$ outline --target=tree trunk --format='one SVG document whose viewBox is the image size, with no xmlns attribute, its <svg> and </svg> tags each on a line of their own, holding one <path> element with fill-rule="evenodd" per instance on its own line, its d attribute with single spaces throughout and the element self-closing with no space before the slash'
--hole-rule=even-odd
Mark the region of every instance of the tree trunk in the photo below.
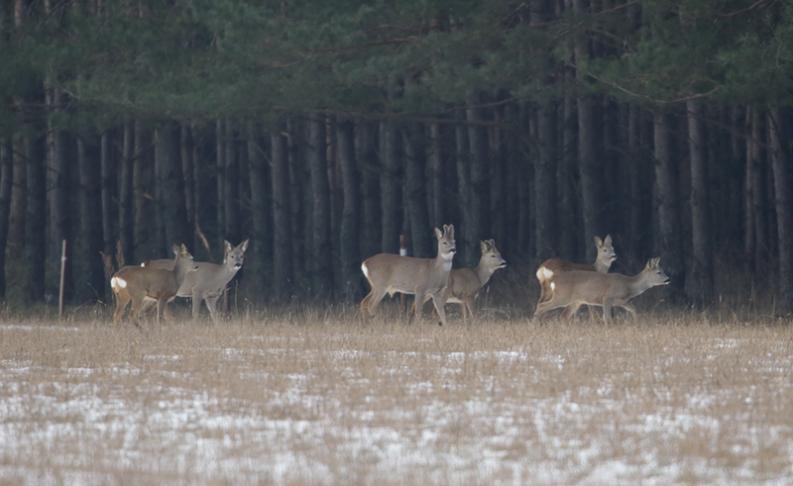
<svg viewBox="0 0 793 486">
<path fill-rule="evenodd" d="M 25 248 L 27 299 L 33 302 L 43 301 L 45 291 L 46 228 L 47 223 L 45 210 L 46 204 L 45 167 L 45 157 L 42 151 L 42 141 L 38 139 L 28 138 L 27 182 L 28 186 L 25 225 Z"/>
<path fill-rule="evenodd" d="M 469 255 L 471 245 L 467 243 L 470 237 L 471 220 L 472 216 L 470 202 L 471 195 L 470 178 L 470 158 L 468 138 L 468 133 L 463 119 L 455 128 L 455 139 L 457 182 L 457 206 L 459 210 L 459 219 L 461 222 L 461 226 L 455 233 L 458 254 L 457 255 L 458 261 L 465 262 L 474 257 Z"/>
<path fill-rule="evenodd" d="M 785 149 L 782 142 L 787 135 L 784 115 L 780 108 L 773 108 L 769 110 L 767 120 L 769 144 L 774 182 L 779 256 L 776 311 L 784 316 L 793 313 L 793 250 L 793 185 L 793 174 L 790 163 L 790 155 Z"/>
<path fill-rule="evenodd" d="M 5 276 L 6 250 L 6 245 L 9 233 L 9 215 L 11 204 L 11 200 L 13 176 L 13 159 L 12 154 L 13 148 L 11 143 L 6 138 L 0 138 L 0 297 L 5 298 L 6 294 L 6 280 Z"/>
<path fill-rule="evenodd" d="M 163 216 L 164 226 L 164 233 L 166 246 L 163 250 L 164 254 L 169 254 L 170 245 L 186 243 L 189 237 L 187 215 L 185 207 L 185 200 L 181 164 L 179 160 L 179 131 L 177 125 L 171 122 L 165 122 L 155 130 L 155 149 L 156 165 L 159 171 L 157 175 L 161 198 L 158 202 L 159 209 Z"/>
<path fill-rule="evenodd" d="M 133 262 L 133 257 L 132 253 L 134 238 L 133 228 L 132 181 L 132 174 L 133 160 L 136 154 L 134 154 L 134 128 L 132 123 L 128 123 L 124 125 L 122 155 L 120 163 L 119 192 L 119 213 L 118 217 L 119 235 L 125 262 Z"/>
<path fill-rule="evenodd" d="M 703 110 L 699 101 L 689 101 L 687 105 L 689 150 L 691 169 L 691 206 L 693 263 L 688 289 L 689 298 L 700 305 L 711 303 L 713 291 L 713 265 L 712 261 L 713 249 L 710 227 L 708 187 L 708 170 L 706 161 L 705 148 L 706 139 L 703 133 Z"/>
<path fill-rule="evenodd" d="M 465 257 L 467 266 L 475 266 L 479 259 L 479 243 L 485 236 L 489 229 L 487 214 L 489 186 L 489 166 L 487 140 L 487 132 L 483 125 L 485 121 L 484 110 L 478 106 L 482 100 L 477 92 L 468 93 L 466 115 L 468 126 L 468 130 L 470 153 L 470 194 L 469 203 L 471 207 L 471 219 L 469 223 L 470 228 L 466 242 L 467 250 Z"/>
<path fill-rule="evenodd" d="M 435 227 L 441 227 L 445 222 L 444 205 L 445 193 L 449 185 L 449 176 L 446 172 L 442 135 L 440 124 L 436 122 L 432 122 L 429 127 L 430 131 L 430 143 L 429 158 L 431 194 L 432 194 L 430 206 L 430 226 Z"/>
<path fill-rule="evenodd" d="M 180 126 L 180 153 L 185 201 L 185 205 L 188 231 L 186 244 L 195 252 L 198 245 L 195 236 L 196 209 L 195 186 L 195 172 L 193 154 L 193 140 L 190 125 L 183 123 Z"/>
<path fill-rule="evenodd" d="M 360 244 L 360 253 L 364 258 L 379 253 L 380 243 L 380 220 L 378 167 L 377 152 L 375 148 L 375 127 L 371 122 L 361 121 L 356 126 L 356 158 L 362 180 L 362 220 L 360 228 L 361 239 Z"/>
<path fill-rule="evenodd" d="M 380 184 L 381 192 L 382 230 L 381 251 L 388 253 L 397 253 L 400 224 L 399 209 L 399 193 L 401 185 L 399 181 L 398 138 L 398 129 L 390 122 L 382 122 L 380 126 L 381 155 L 382 153 Z"/>
<path fill-rule="evenodd" d="M 311 228 L 313 227 L 311 207 L 312 201 L 310 173 L 307 169 L 305 150 L 306 145 L 304 125 L 295 118 L 288 121 L 289 143 L 289 161 L 288 165 L 290 185 L 290 221 L 293 240 L 292 244 L 293 266 L 295 282 L 297 285 L 299 277 L 302 281 L 313 266 L 311 261 L 312 255 Z"/>
<path fill-rule="evenodd" d="M 101 182 L 102 223 L 103 239 L 103 250 L 105 254 L 110 255 L 114 253 L 115 240 L 116 236 L 115 223 L 115 216 L 118 212 L 114 205 L 115 204 L 114 197 L 117 193 L 115 185 L 116 177 L 113 160 L 110 151 L 110 133 L 106 131 L 102 133 L 100 140 L 100 160 Z"/>
<path fill-rule="evenodd" d="M 355 156 L 355 143 L 354 124 L 350 121 L 344 121 L 337 124 L 338 161 L 340 165 L 343 185 L 343 208 L 340 232 L 340 252 L 342 271 L 343 295 L 349 301 L 359 296 L 361 279 L 360 272 L 359 235 L 359 178 Z"/>
<path fill-rule="evenodd" d="M 595 113 L 594 102 L 591 96 L 584 94 L 579 96 L 577 100 L 578 116 L 578 156 L 579 160 L 584 230 L 584 241 L 588 261 L 595 258 L 595 248 L 591 243 L 595 235 L 603 236 L 604 229 L 603 218 L 603 188 L 602 167 L 598 164 L 597 151 L 596 130 L 594 125 Z M 576 36 L 574 51 L 577 68 L 576 78 L 580 86 L 588 83 L 588 76 L 584 68 L 590 56 L 588 37 L 583 33 Z M 589 14 L 589 8 L 587 0 L 573 0 L 574 13 L 578 16 L 585 16 Z"/>
<path fill-rule="evenodd" d="M 23 135 L 15 134 L 12 150 L 13 164 L 12 174 L 13 178 L 11 196 L 9 232 L 6 249 L 6 281 L 14 284 L 9 286 L 7 296 L 13 300 L 21 300 L 25 298 L 24 291 L 28 288 L 26 284 L 28 276 L 24 267 L 25 249 L 25 222 L 27 198 L 27 140 Z"/>
<path fill-rule="evenodd" d="M 79 268 L 81 278 L 76 281 L 84 283 L 85 287 L 76 289 L 77 293 L 81 300 L 94 300 L 104 295 L 104 287 L 109 284 L 104 281 L 104 274 L 101 260 L 99 256 L 103 243 L 102 239 L 101 212 L 96 210 L 101 206 L 101 197 L 99 183 L 100 166 L 95 153 L 88 154 L 89 148 L 83 138 L 78 138 L 77 142 L 80 189 L 80 226 L 79 251 L 72 252 L 79 263 L 74 266 Z"/>
<path fill-rule="evenodd" d="M 333 266 L 330 239 L 330 199 L 328 177 L 327 173 L 325 121 L 321 116 L 316 116 L 308 121 L 308 134 L 307 155 L 311 176 L 311 189 L 313 196 L 313 204 L 312 249 L 314 266 L 313 271 L 313 284 L 312 288 L 314 295 L 321 300 L 332 296 Z"/>
<path fill-rule="evenodd" d="M 225 190 L 226 186 L 225 179 L 225 170 L 226 166 L 225 159 L 226 153 L 225 144 L 229 143 L 226 138 L 225 122 L 221 119 L 217 119 L 215 126 L 215 138 L 216 166 L 215 170 L 216 184 L 216 231 L 215 238 L 217 247 L 215 254 L 222 257 L 225 224 L 224 220 L 225 208 Z"/>
<path fill-rule="evenodd" d="M 535 257 L 541 261 L 556 254 L 558 245 L 556 221 L 557 221 L 556 207 L 557 203 L 556 182 L 556 113 L 554 104 L 550 102 L 540 107 L 538 115 L 539 156 L 535 158 L 534 183 L 535 205 Z"/>
<path fill-rule="evenodd" d="M 252 247 L 249 251 L 252 255 L 252 271 L 247 273 L 254 278 L 256 295 L 264 295 L 272 274 L 268 259 L 272 249 L 273 228 L 271 223 L 272 217 L 268 203 L 268 194 L 274 194 L 274 184 L 268 190 L 267 163 L 264 156 L 265 151 L 261 144 L 259 128 L 255 122 L 249 121 L 246 127 L 247 137 L 247 157 L 250 175 L 249 180 L 251 199 Z M 275 287 L 288 285 L 288 281 L 275 279 Z M 273 148 L 271 160 L 273 168 L 277 162 L 275 158 L 276 152 Z M 279 156 L 283 159 L 286 155 L 286 150 L 284 145 Z M 291 265 L 291 257 L 284 259 L 285 263 Z M 281 190 L 285 190 L 288 183 L 288 177 Z M 282 138 L 279 132 L 278 137 Z"/>
<path fill-rule="evenodd" d="M 495 126 L 490 128 L 490 163 L 489 198 L 490 202 L 489 211 L 491 231 L 485 238 L 493 238 L 504 247 L 506 232 L 506 203 L 504 178 L 507 158 L 506 141 L 504 135 L 505 131 L 504 127 L 505 109 L 501 107 L 494 111 L 495 120 Z"/>
<path fill-rule="evenodd" d="M 293 272 L 292 252 L 295 239 L 290 223 L 291 212 L 288 144 L 285 135 L 285 127 L 279 124 L 270 135 L 271 145 L 271 166 L 272 174 L 271 179 L 273 203 L 273 245 L 274 283 L 273 288 L 277 297 L 282 300 L 288 298 L 291 292 L 294 277 Z"/>
<path fill-rule="evenodd" d="M 224 172 L 223 179 L 224 183 L 223 196 L 223 238 L 232 242 L 236 245 L 240 239 L 239 213 L 240 209 L 240 204 L 238 188 L 238 181 L 239 169 L 235 139 L 235 131 L 233 122 L 230 120 L 226 120 L 225 125 L 225 141 Z"/>
<path fill-rule="evenodd" d="M 407 206 L 411 229 L 410 236 L 411 236 L 412 256 L 427 258 L 434 256 L 430 238 L 432 234 L 427 211 L 426 180 L 425 168 L 426 164 L 426 141 L 423 126 L 417 123 L 410 123 L 405 125 L 402 131 L 406 164 L 406 171 L 405 178 L 407 197 Z"/>
<path fill-rule="evenodd" d="M 676 175 L 671 154 L 671 146 L 669 134 L 669 123 L 664 113 L 656 113 L 654 119 L 655 167 L 655 183 L 656 211 L 658 216 L 659 232 L 657 243 L 657 247 L 660 253 L 662 266 L 671 279 L 672 296 L 679 295 L 680 291 L 685 288 L 685 276 L 682 256 L 683 254 L 678 203 L 678 191 Z"/>
<path fill-rule="evenodd" d="M 135 122 L 133 176 L 134 206 L 134 261 L 143 261 L 147 259 L 160 257 L 158 250 L 154 248 L 155 236 L 155 228 L 153 222 L 152 200 L 154 195 L 150 192 L 153 184 L 152 167 L 150 156 L 150 139 L 147 130 L 143 128 L 140 122 Z"/>
<path fill-rule="evenodd" d="M 49 115 L 47 119 L 47 171 L 46 175 L 49 218 L 49 234 L 48 259 L 50 272 L 57 274 L 60 269 L 61 242 L 69 237 L 68 232 L 69 227 L 67 195 L 67 162 L 66 158 L 64 134 L 56 124 L 54 118 L 60 110 L 62 93 L 59 88 L 51 87 L 47 91 L 47 102 Z"/>
<path fill-rule="evenodd" d="M 751 112 L 751 153 L 748 161 L 751 180 L 751 209 L 754 226 L 754 258 L 756 275 L 765 275 L 769 267 L 768 211 L 766 205 L 766 174 L 765 151 L 766 142 L 765 138 L 766 132 L 764 125 L 765 117 L 761 109 L 753 108 Z"/>
</svg>

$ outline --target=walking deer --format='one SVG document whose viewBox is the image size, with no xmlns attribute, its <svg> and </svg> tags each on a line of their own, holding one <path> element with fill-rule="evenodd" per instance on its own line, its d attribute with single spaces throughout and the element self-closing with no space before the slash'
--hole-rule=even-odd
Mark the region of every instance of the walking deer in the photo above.
<svg viewBox="0 0 793 486">
<path fill-rule="evenodd" d="M 612 239 L 609 234 L 603 239 L 595 235 L 593 239 L 596 246 L 597 254 L 595 262 L 591 264 L 581 263 L 576 263 L 557 258 L 546 259 L 537 270 L 536 275 L 540 285 L 540 296 L 538 300 L 538 305 L 542 302 L 548 299 L 549 291 L 549 283 L 551 278 L 558 273 L 572 271 L 594 271 L 602 273 L 608 273 L 610 267 L 616 259 L 616 254 L 613 245 Z M 565 310 L 566 318 L 576 314 L 570 313 L 570 309 Z"/>
<path fill-rule="evenodd" d="M 477 267 L 471 268 L 454 269 L 450 273 L 448 285 L 444 293 L 444 302 L 458 304 L 462 307 L 463 320 L 466 321 L 468 315 L 473 320 L 473 304 L 479 292 L 487 283 L 493 274 L 499 269 L 505 268 L 507 264 L 496 247 L 494 239 L 480 241 L 481 256 Z"/>
<path fill-rule="evenodd" d="M 175 296 L 192 298 L 192 314 L 194 319 L 198 318 L 202 301 L 206 302 L 207 308 L 214 323 L 218 322 L 216 306 L 217 302 L 230 282 L 243 265 L 245 252 L 250 241 L 246 239 L 236 247 L 224 240 L 224 256 L 222 265 L 210 262 L 196 262 L 197 270 L 185 278 Z M 149 261 L 143 264 L 146 268 L 157 268 L 168 269 L 173 267 L 173 260 L 159 259 Z"/>
<path fill-rule="evenodd" d="M 156 322 L 159 326 L 161 310 L 166 318 L 171 319 L 166 303 L 174 297 L 188 275 L 195 272 L 197 267 L 192 256 L 184 245 L 173 245 L 173 251 L 175 255 L 170 269 L 155 268 L 136 266 L 125 266 L 118 270 L 110 280 L 111 288 L 116 298 L 116 306 L 113 318 L 115 325 L 121 320 L 129 303 L 132 302 L 132 315 L 135 325 L 140 327 L 139 318 L 146 299 L 156 300 L 157 308 Z"/>
<path fill-rule="evenodd" d="M 538 317 L 552 309 L 569 306 L 573 308 L 572 316 L 580 305 L 603 306 L 603 315 L 604 321 L 609 322 L 611 318 L 611 311 L 613 307 L 621 307 L 628 311 L 635 320 L 636 310 L 627 302 L 653 287 L 669 284 L 669 278 L 660 265 L 660 258 L 652 258 L 647 263 L 643 270 L 635 276 L 630 276 L 614 273 L 605 273 L 577 270 L 559 273 L 552 276 L 549 282 L 549 294 L 548 299 L 538 304 L 534 317 Z"/>
<path fill-rule="evenodd" d="M 365 260 L 361 265 L 362 271 L 371 287 L 369 294 L 361 301 L 360 308 L 363 315 L 372 315 L 385 295 L 391 296 L 396 293 L 410 294 L 415 295 L 411 318 L 415 317 L 420 318 L 423 306 L 430 297 L 441 321 L 441 325 L 446 325 L 443 297 L 443 292 L 447 285 L 454 255 L 456 251 L 453 225 L 443 225 L 443 231 L 435 227 L 434 231 L 437 241 L 437 258 L 420 258 L 383 253 L 375 255 Z"/>
</svg>

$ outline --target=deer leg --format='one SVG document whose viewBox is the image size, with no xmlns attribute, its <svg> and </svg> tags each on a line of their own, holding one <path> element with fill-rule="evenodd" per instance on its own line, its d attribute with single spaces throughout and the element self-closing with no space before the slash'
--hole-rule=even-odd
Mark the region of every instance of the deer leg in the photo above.
<svg viewBox="0 0 793 486">
<path fill-rule="evenodd" d="M 205 302 L 210 314 L 213 324 L 218 324 L 218 319 L 216 306 L 217 302 L 221 296 L 217 295 L 215 296 L 205 296 Z"/>
<path fill-rule="evenodd" d="M 367 316 L 368 312 L 368 304 L 370 299 L 374 292 L 374 288 L 372 288 L 368 294 L 360 301 L 359 308 L 360 314 L 364 316 Z"/>
<path fill-rule="evenodd" d="M 140 315 L 143 309 L 144 300 L 143 296 L 138 297 L 132 296 L 132 319 L 136 327 L 141 328 L 140 319 Z"/>
<path fill-rule="evenodd" d="M 581 305 L 582 304 L 578 302 L 574 302 L 566 307 L 562 313 L 562 317 L 568 320 L 572 320 L 576 315 Z"/>
<path fill-rule="evenodd" d="M 445 304 L 445 300 L 440 296 L 432 295 L 433 304 L 440 318 L 440 325 L 446 325 L 447 321 L 446 322 L 445 308 L 444 310 Z M 463 314 L 465 311 L 465 305 L 463 305 Z"/>
<path fill-rule="evenodd" d="M 192 293 L 191 301 L 192 311 L 192 316 L 193 320 L 198 320 L 200 314 L 200 310 L 201 304 L 204 298 L 203 294 L 194 290 Z"/>
<path fill-rule="evenodd" d="M 365 313 L 370 317 L 374 316 L 375 311 L 386 294 L 386 290 L 385 289 L 377 291 L 373 288 L 369 296 L 367 296 L 368 299 L 366 303 L 367 308 Z"/>
<path fill-rule="evenodd" d="M 474 321 L 473 304 L 473 299 L 464 299 L 464 310 L 467 310 L 470 321 Z"/>
<path fill-rule="evenodd" d="M 603 304 L 603 314 L 604 322 L 607 323 L 611 322 L 612 318 L 612 312 L 613 300 L 611 299 L 606 299 Z"/>
<path fill-rule="evenodd" d="M 120 293 L 116 295 L 116 308 L 113 315 L 113 321 L 114 325 L 118 325 L 118 324 L 123 317 L 126 309 L 130 301 L 129 296 L 125 294 L 122 296 Z"/>
<path fill-rule="evenodd" d="M 636 320 L 637 316 L 636 309 L 631 305 L 627 303 L 624 303 L 619 306 L 629 312 L 633 320 Z"/>
<path fill-rule="evenodd" d="M 412 310 L 409 317 L 408 324 L 412 323 L 413 319 L 415 318 L 418 320 L 420 320 L 422 316 L 422 312 L 424 304 L 427 300 L 426 294 L 422 293 L 416 293 L 414 296 L 414 300 Z"/>
<path fill-rule="evenodd" d="M 539 302 L 535 310 L 533 318 L 537 319 L 546 313 L 552 310 L 562 306 L 562 305 L 554 301 L 552 296 L 552 298 L 543 302 Z"/>
</svg>

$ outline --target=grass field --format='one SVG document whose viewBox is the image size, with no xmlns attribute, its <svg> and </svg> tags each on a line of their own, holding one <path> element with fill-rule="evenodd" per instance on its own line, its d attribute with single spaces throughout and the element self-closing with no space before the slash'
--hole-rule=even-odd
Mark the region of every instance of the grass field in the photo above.
<svg viewBox="0 0 793 486">
<path fill-rule="evenodd" d="M 691 316 L 644 316 L 638 321 L 605 325 L 584 320 L 573 323 L 491 318 L 467 327 L 455 318 L 443 329 L 427 321 L 406 325 L 390 318 L 365 322 L 330 312 L 236 320 L 220 325 L 178 322 L 139 331 L 129 326 L 114 328 L 105 321 L 57 323 L 8 319 L 0 327 L 0 483 L 119 483 L 330 484 L 467 484 L 650 483 L 793 483 L 793 326 L 777 320 L 714 322 Z"/>
</svg>

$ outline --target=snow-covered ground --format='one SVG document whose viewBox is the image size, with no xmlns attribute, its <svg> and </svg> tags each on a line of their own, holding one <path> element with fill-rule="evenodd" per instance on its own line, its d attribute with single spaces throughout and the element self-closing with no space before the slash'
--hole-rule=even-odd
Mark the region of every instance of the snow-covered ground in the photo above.
<svg viewBox="0 0 793 486">
<path fill-rule="evenodd" d="M 107 357 L 73 357 L 68 345 L 74 337 L 52 340 L 57 360 L 38 358 L 22 333 L 43 333 L 40 326 L 0 327 L 0 482 L 36 484 L 182 483 L 443 484 L 585 484 L 756 483 L 793 483 L 793 384 L 790 331 L 724 338 L 700 332 L 687 343 L 684 335 L 658 343 L 646 342 L 634 327 L 603 341 L 548 335 L 548 329 L 520 330 L 517 335 L 476 348 L 477 332 L 456 339 L 447 328 L 430 335 L 360 336 L 340 325 L 337 334 L 324 328 L 320 339 L 310 336 L 311 328 L 280 329 L 276 336 L 244 328 L 234 340 L 226 336 L 215 346 L 210 335 L 197 340 L 195 345 L 169 346 L 171 336 Z M 390 346 L 387 340 L 412 338 L 419 344 Z M 93 329 L 69 328 L 91 341 Z M 15 353 L 10 341 L 20 341 L 22 349 Z M 447 337 L 459 340 L 448 347 L 441 343 Z M 632 341 L 639 349 L 625 349 Z"/>
</svg>

